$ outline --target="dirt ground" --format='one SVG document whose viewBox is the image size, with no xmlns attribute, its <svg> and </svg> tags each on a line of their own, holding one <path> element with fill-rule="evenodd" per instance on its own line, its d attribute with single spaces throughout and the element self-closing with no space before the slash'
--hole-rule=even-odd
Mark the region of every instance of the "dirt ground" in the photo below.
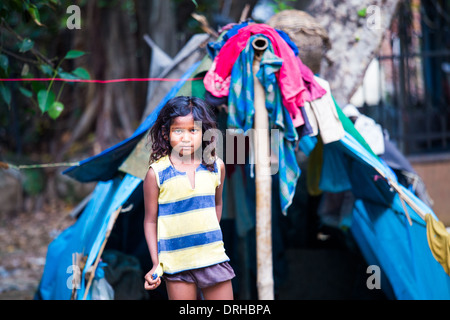
<svg viewBox="0 0 450 320">
<path fill-rule="evenodd" d="M 34 212 L 6 213 L 0 212 L 0 300 L 5 300 L 9 299 L 20 300 L 33 299 L 36 290 L 40 281 L 45 263 L 47 248 L 50 242 L 65 229 L 76 221 L 69 216 L 72 208 L 62 203 L 50 205 L 44 204 L 42 209 Z"/>
</svg>

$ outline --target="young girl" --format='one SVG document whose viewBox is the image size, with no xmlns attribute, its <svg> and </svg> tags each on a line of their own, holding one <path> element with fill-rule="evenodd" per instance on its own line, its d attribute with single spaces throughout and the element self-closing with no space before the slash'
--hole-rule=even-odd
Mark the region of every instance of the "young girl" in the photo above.
<svg viewBox="0 0 450 320">
<path fill-rule="evenodd" d="M 169 299 L 197 299 L 197 288 L 201 288 L 204 299 L 233 299 L 231 280 L 235 276 L 234 271 L 228 263 L 229 259 L 225 253 L 221 230 L 219 224 L 222 212 L 222 193 L 225 174 L 225 167 L 223 161 L 215 156 L 214 149 L 211 153 L 212 159 L 203 159 L 203 151 L 212 141 L 203 141 L 203 135 L 207 130 L 216 128 L 214 117 L 205 102 L 199 98 L 179 96 L 171 99 L 162 109 L 150 132 L 152 143 L 152 152 L 150 158 L 150 167 L 144 181 L 145 214 L 144 225 L 145 234 L 153 264 L 152 268 L 145 277 L 145 288 L 152 291 L 162 283 L 157 271 L 162 268 Z"/>
</svg>

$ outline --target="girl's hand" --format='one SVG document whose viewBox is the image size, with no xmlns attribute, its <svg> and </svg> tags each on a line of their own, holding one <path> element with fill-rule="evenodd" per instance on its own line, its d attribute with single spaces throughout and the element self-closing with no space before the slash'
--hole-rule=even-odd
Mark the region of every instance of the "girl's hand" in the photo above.
<svg viewBox="0 0 450 320">
<path fill-rule="evenodd" d="M 161 279 L 162 278 L 158 277 L 155 279 L 152 278 L 153 273 L 154 274 L 157 267 L 157 265 L 156 265 L 146 274 L 144 278 L 145 278 L 144 288 L 147 290 L 153 290 L 157 288 L 160 284 L 161 283 Z"/>
</svg>

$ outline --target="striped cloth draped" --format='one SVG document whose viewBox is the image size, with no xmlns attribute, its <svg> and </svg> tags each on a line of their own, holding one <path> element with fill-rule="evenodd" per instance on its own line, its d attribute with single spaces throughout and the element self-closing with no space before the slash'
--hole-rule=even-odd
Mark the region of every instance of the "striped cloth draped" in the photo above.
<svg viewBox="0 0 450 320">
<path fill-rule="evenodd" d="M 155 172 L 160 190 L 158 200 L 158 224 L 157 232 L 159 261 L 162 265 L 164 273 L 172 274 L 187 270 L 205 267 L 229 260 L 223 245 L 222 234 L 215 210 L 215 192 L 220 183 L 220 170 L 216 164 L 213 172 L 209 171 L 202 163 L 195 171 L 195 181 L 193 189 L 186 173 L 178 171 L 171 163 L 168 155 L 150 165 Z"/>
</svg>

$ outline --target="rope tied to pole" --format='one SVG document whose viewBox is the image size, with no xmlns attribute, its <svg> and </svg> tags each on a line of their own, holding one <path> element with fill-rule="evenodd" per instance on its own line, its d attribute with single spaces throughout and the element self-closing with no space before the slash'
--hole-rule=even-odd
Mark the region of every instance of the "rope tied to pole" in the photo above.
<svg viewBox="0 0 450 320">
<path fill-rule="evenodd" d="M 19 171 L 25 169 L 47 168 L 57 167 L 68 166 L 79 166 L 79 162 L 69 162 L 53 163 L 41 164 L 21 165 L 16 165 L 5 162 L 0 161 L 0 169 L 4 169 L 6 170 L 10 169 L 14 169 Z"/>
</svg>

